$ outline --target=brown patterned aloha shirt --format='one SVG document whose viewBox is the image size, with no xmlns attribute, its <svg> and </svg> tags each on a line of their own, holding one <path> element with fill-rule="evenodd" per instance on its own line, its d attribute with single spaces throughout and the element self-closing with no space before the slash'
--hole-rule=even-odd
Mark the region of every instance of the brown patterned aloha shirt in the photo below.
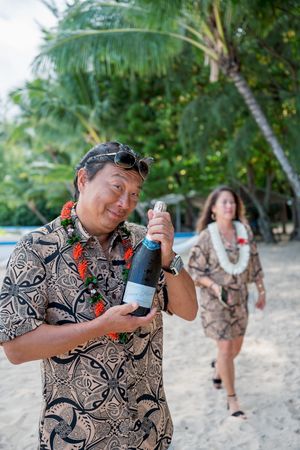
<svg viewBox="0 0 300 450">
<path fill-rule="evenodd" d="M 132 333 L 127 343 L 122 344 L 103 337 L 87 342 L 65 353 L 42 361 L 43 385 L 43 406 L 40 424 L 39 450 L 163 450 L 170 446 L 173 427 L 163 387 L 162 368 L 162 311 L 167 309 L 167 293 L 162 272 L 154 301 L 159 311 L 151 324 Z M 43 323 L 58 325 L 78 323 L 94 319 L 94 313 L 89 302 L 87 291 L 77 271 L 65 230 L 58 219 L 24 237 L 16 247 L 10 259 L 1 292 L 0 303 L 0 342 L 7 341 L 35 329 Z M 118 228 L 114 233 L 109 252 L 109 260 L 104 254 L 96 238 L 91 237 L 83 228 L 73 210 L 76 227 L 86 247 L 90 271 L 99 279 L 99 285 L 107 306 L 120 305 L 124 286 L 122 271 L 124 264 L 124 252 L 121 242 L 121 232 Z M 146 234 L 144 227 L 127 223 L 134 249 Z"/>
<path fill-rule="evenodd" d="M 189 273 L 193 279 L 196 286 L 200 286 L 200 311 L 202 323 L 205 335 L 216 340 L 222 339 L 226 340 L 230 340 L 245 334 L 248 321 L 248 308 L 247 304 L 248 296 L 248 292 L 247 283 L 251 283 L 263 277 L 262 269 L 253 234 L 249 226 L 246 226 L 250 247 L 250 256 L 247 269 L 239 275 L 231 275 L 225 272 L 220 265 L 216 252 L 213 246 L 210 233 L 207 228 L 200 233 L 198 241 L 190 251 L 188 266 Z M 231 305 L 230 309 L 225 308 L 211 291 L 201 285 L 201 277 L 208 277 L 218 285 L 226 287 L 230 293 L 231 299 Z M 229 259 L 232 263 L 236 264 L 239 257 L 239 248 L 237 245 L 229 248 L 224 240 L 222 241 Z"/>
</svg>

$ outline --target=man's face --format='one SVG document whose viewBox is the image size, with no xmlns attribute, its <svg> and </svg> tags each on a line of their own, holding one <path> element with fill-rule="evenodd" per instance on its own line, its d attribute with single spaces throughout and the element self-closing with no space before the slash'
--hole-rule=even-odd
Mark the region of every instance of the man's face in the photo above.
<svg viewBox="0 0 300 450">
<path fill-rule="evenodd" d="M 108 162 L 95 176 L 91 181 L 88 181 L 85 169 L 80 169 L 78 173 L 78 188 L 80 193 L 76 210 L 80 220 L 88 232 L 92 235 L 97 236 L 111 232 L 123 221 L 127 218 L 129 214 L 133 211 L 137 204 L 143 181 L 140 175 L 133 170 L 126 170 Z"/>
</svg>

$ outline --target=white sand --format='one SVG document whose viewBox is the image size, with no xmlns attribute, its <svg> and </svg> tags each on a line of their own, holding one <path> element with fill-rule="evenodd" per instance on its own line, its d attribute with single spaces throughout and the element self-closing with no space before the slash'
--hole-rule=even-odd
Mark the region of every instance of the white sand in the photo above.
<svg viewBox="0 0 300 450">
<path fill-rule="evenodd" d="M 248 421 L 228 417 L 224 390 L 218 391 L 212 388 L 210 361 L 214 357 L 215 347 L 214 342 L 204 337 L 199 318 L 190 324 L 175 317 L 165 316 L 165 332 L 164 379 L 167 396 L 175 427 L 173 443 L 175 450 L 300 450 L 300 444 L 300 294 L 300 243 L 283 243 L 276 245 L 258 245 L 265 273 L 265 281 L 267 289 L 268 305 L 263 316 L 256 313 L 250 315 L 250 321 L 244 346 L 236 364 L 237 380 L 237 389 L 241 404 L 248 416 Z M 36 448 L 41 389 L 39 362 L 33 362 L 14 367 L 7 361 L 0 349 L 0 450 L 32 450 Z"/>
</svg>

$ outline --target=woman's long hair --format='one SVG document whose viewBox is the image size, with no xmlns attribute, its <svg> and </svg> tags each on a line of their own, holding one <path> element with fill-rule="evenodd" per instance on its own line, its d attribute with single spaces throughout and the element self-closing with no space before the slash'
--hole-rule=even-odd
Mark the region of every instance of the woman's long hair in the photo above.
<svg viewBox="0 0 300 450">
<path fill-rule="evenodd" d="M 236 205 L 236 214 L 234 220 L 238 220 L 244 223 L 247 222 L 245 215 L 245 207 L 243 202 L 239 195 L 230 187 L 226 186 L 220 186 L 210 193 L 206 201 L 202 212 L 197 222 L 196 229 L 199 233 L 204 229 L 211 223 L 214 222 L 213 214 L 212 209 L 219 197 L 221 193 L 225 191 L 229 192 L 233 195 Z"/>
</svg>

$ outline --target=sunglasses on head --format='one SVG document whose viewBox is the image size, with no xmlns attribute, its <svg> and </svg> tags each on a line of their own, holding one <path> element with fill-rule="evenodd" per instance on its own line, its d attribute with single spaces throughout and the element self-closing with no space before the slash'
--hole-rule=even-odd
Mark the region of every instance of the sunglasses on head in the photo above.
<svg viewBox="0 0 300 450">
<path fill-rule="evenodd" d="M 108 153 L 103 154 L 99 155 L 94 155 L 96 156 L 89 158 L 91 159 L 97 160 L 104 157 L 114 157 L 113 160 L 114 164 L 119 167 L 125 169 L 132 169 L 135 165 L 138 169 L 138 171 L 143 180 L 148 176 L 149 172 L 149 165 L 153 162 L 153 158 L 148 158 L 142 159 L 138 158 L 135 154 L 124 150 L 119 150 L 118 152 Z"/>
</svg>

